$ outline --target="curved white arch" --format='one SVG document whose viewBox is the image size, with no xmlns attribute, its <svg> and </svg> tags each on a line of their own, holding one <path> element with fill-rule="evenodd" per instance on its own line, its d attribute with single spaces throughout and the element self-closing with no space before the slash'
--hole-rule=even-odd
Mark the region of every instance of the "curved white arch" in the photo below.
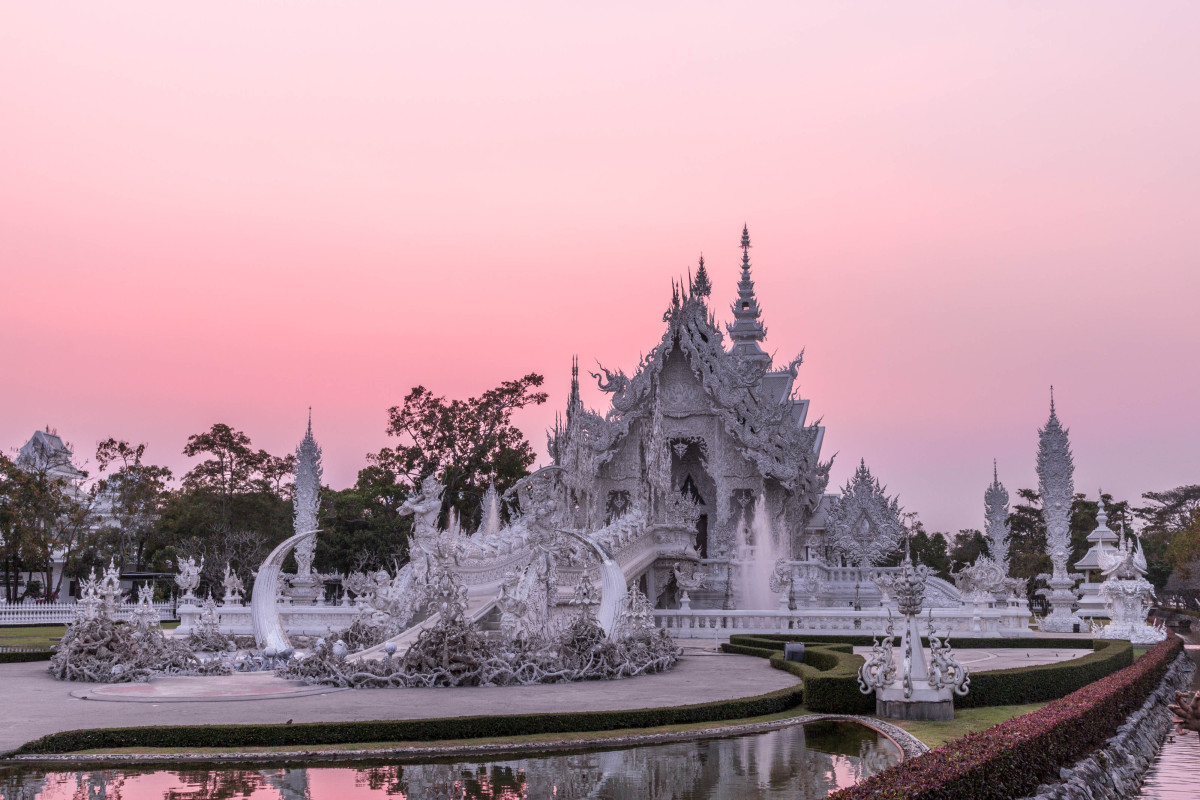
<svg viewBox="0 0 1200 800">
<path fill-rule="evenodd" d="M 590 548 L 599 556 L 601 563 L 601 600 L 597 613 L 597 620 L 607 636 L 611 636 L 615 626 L 621 601 L 626 592 L 626 583 L 623 571 L 606 548 L 590 536 L 579 532 L 559 529 L 559 533 L 575 538 Z"/>
<path fill-rule="evenodd" d="M 283 562 L 292 550 L 307 539 L 315 536 L 319 530 L 311 530 L 293 535 L 277 546 L 262 563 L 255 578 L 251 599 L 252 621 L 256 642 L 260 649 L 273 648 L 278 652 L 291 646 L 278 611 L 276 599 L 279 587 L 279 578 Z"/>
</svg>

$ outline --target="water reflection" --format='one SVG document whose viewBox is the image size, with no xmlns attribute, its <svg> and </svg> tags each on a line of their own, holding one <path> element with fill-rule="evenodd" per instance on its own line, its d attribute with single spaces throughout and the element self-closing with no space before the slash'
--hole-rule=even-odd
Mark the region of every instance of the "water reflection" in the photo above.
<svg viewBox="0 0 1200 800">
<path fill-rule="evenodd" d="M 84 772 L 20 773 L 0 776 L 0 798 L 27 800 L 143 800 L 150 797 L 177 800 L 245 798 L 252 800 L 396 797 L 411 800 L 493 800 L 521 798 L 567 800 L 623 800 L 627 798 L 654 800 L 750 800 L 758 798 L 820 798 L 900 761 L 897 747 L 872 729 L 850 722 L 826 721 L 749 736 L 488 762 L 418 763 L 368 767 L 318 766 L 303 768 L 178 770 L 147 772 L 110 770 Z"/>
</svg>

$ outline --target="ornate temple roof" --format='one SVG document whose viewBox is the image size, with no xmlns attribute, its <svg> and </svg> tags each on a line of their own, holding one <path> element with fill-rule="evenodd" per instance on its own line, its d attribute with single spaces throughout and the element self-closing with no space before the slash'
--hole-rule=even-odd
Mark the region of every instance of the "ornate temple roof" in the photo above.
<svg viewBox="0 0 1200 800">
<path fill-rule="evenodd" d="M 759 345 L 765 335 L 749 275 L 749 230 L 743 229 L 742 276 L 734 309 L 736 321 L 728 327 L 733 345 L 727 351 L 723 335 L 706 303 L 711 287 L 703 261 L 691 282 L 673 283 L 671 304 L 662 317 L 667 326 L 658 345 L 643 357 L 633 377 L 602 367 L 594 375 L 601 390 L 611 395 L 611 409 L 604 415 L 581 408 L 577 392 L 577 365 L 573 365 L 572 390 L 566 425 L 560 423 L 550 435 L 550 451 L 557 463 L 579 461 L 578 448 L 587 448 L 598 464 L 609 460 L 635 421 L 664 413 L 657 400 L 662 370 L 673 356 L 681 354 L 709 401 L 711 411 L 718 416 L 743 455 L 765 475 L 794 491 L 818 496 L 827 482 L 829 463 L 818 462 L 824 429 L 818 424 L 806 425 L 809 402 L 793 396 L 794 381 L 804 356 L 801 352 L 784 368 L 772 370 L 772 359 Z"/>
</svg>

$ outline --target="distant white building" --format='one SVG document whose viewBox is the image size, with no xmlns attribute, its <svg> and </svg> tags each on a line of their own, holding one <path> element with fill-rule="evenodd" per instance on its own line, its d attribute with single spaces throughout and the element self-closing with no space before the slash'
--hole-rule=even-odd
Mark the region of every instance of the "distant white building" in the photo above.
<svg viewBox="0 0 1200 800">
<path fill-rule="evenodd" d="M 71 498 L 77 501 L 87 501 L 87 491 L 84 484 L 88 474 L 75 465 L 73 452 L 53 428 L 48 426 L 43 430 L 37 430 L 20 449 L 14 463 L 20 468 L 30 472 L 42 472 L 61 482 Z M 93 530 L 103 525 L 111 516 L 111 499 L 100 494 L 92 505 L 94 519 L 91 524 Z M 65 548 L 55 548 L 51 556 L 51 586 L 59 586 L 67 555 Z M 19 591 L 23 592 L 30 581 L 42 582 L 47 578 L 42 570 L 33 571 L 25 570 L 18 574 Z M 63 599 L 74 591 L 69 583 L 62 587 Z"/>
</svg>

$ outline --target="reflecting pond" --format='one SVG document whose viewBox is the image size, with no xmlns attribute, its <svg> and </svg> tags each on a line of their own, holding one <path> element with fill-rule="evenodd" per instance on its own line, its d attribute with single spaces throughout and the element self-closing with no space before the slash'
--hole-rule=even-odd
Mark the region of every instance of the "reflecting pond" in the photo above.
<svg viewBox="0 0 1200 800">
<path fill-rule="evenodd" d="M 822 721 L 746 736 L 643 746 L 625 749 L 575 752 L 498 761 L 463 759 L 457 761 L 269 768 L 189 768 L 158 770 L 112 769 L 108 770 L 10 773 L 0 777 L 0 797 L 15 800 L 100 800 L 250 798 L 254 800 L 394 797 L 425 800 L 524 798 L 566 800 L 579 798 L 672 800 L 782 798 L 821 798 L 898 762 L 902 756 L 894 743 L 869 727 L 846 721 Z"/>
</svg>

